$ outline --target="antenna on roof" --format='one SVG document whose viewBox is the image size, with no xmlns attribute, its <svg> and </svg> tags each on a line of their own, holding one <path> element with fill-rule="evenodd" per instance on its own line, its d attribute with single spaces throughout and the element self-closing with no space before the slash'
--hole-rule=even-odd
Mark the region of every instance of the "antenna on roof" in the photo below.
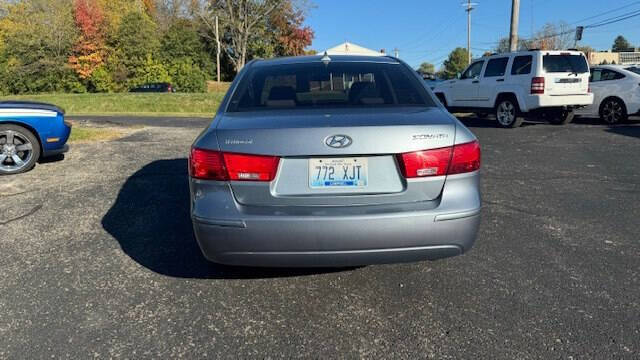
<svg viewBox="0 0 640 360">
<path fill-rule="evenodd" d="M 328 56 L 327 52 L 325 50 L 323 57 L 322 56 L 321 60 L 325 65 L 326 66 L 330 63 L 332 59 Z"/>
</svg>

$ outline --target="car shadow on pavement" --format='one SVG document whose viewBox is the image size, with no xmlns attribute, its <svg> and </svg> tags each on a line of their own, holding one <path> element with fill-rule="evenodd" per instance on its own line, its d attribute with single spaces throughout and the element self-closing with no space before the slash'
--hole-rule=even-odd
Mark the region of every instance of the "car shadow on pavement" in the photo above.
<svg viewBox="0 0 640 360">
<path fill-rule="evenodd" d="M 619 126 L 613 126 L 609 127 L 606 131 L 610 133 L 627 136 L 631 137 L 640 138 L 640 126 L 626 125 L 623 125 Z"/>
<path fill-rule="evenodd" d="M 211 263 L 203 257 L 194 237 L 190 216 L 190 199 L 188 181 L 187 159 L 178 159 L 154 161 L 146 165 L 126 180 L 119 193 L 115 202 L 102 219 L 102 227 L 117 240 L 125 253 L 141 265 L 157 273 L 168 276 L 184 278 L 224 278 L 241 279 L 298 276 L 350 270 L 348 269 L 300 269 L 235 267 Z"/>
</svg>

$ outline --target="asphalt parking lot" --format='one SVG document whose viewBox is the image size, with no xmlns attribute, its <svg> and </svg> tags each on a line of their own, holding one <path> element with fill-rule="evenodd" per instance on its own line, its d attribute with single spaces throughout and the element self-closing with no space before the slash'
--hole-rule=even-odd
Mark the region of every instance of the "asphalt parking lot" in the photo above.
<svg viewBox="0 0 640 360">
<path fill-rule="evenodd" d="M 122 139 L 106 143 L 75 144 L 65 160 L 40 164 L 30 173 L 0 179 L 0 358 L 89 357 L 171 358 L 234 357 L 355 357 L 525 359 L 640 358 L 640 123 L 609 127 L 585 119 L 564 127 L 533 123 L 518 129 L 501 130 L 490 120 L 466 119 L 467 123 L 483 145 L 483 221 L 475 248 L 464 256 L 433 262 L 322 270 L 234 268 L 207 263 L 201 256 L 190 227 L 186 157 L 191 142 L 200 131 L 198 127 L 171 127 L 181 121 L 139 129 Z"/>
</svg>

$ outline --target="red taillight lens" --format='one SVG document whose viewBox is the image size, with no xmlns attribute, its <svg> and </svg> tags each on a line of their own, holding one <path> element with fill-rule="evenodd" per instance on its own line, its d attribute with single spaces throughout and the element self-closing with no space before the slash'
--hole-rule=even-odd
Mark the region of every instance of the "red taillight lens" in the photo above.
<svg viewBox="0 0 640 360">
<path fill-rule="evenodd" d="M 399 163 L 404 176 L 410 178 L 446 175 L 451 156 L 452 148 L 450 147 L 444 148 L 406 153 L 398 155 Z"/>
<path fill-rule="evenodd" d="M 533 77 L 531 83 L 531 94 L 544 94 L 545 82 L 545 78 L 543 77 Z"/>
<path fill-rule="evenodd" d="M 222 180 L 220 181 L 228 180 L 228 177 L 223 157 L 221 152 L 194 148 L 191 151 L 189 161 L 189 173 L 191 177 L 209 180 Z"/>
<path fill-rule="evenodd" d="M 252 155 L 232 153 L 225 153 L 216 151 L 193 148 L 191 152 L 189 163 L 190 176 L 200 179 L 225 181 L 229 180 L 252 181 L 271 181 L 275 178 L 280 158 L 273 156 Z"/>
<path fill-rule="evenodd" d="M 475 171 L 480 169 L 481 159 L 481 151 L 479 142 L 477 140 L 472 142 L 463 144 L 455 145 L 453 148 L 453 153 L 448 171 L 448 175 L 464 173 Z"/>
<path fill-rule="evenodd" d="M 229 178 L 232 180 L 257 181 L 272 181 L 275 177 L 279 162 L 279 158 L 274 156 L 250 155 L 231 153 L 224 153 L 223 155 L 225 164 L 228 172 Z"/>
<path fill-rule="evenodd" d="M 457 174 L 475 171 L 480 168 L 481 154 L 479 142 L 477 140 L 472 142 L 453 146 L 451 147 L 406 153 L 398 155 L 398 162 L 405 178 L 413 178 L 435 176 L 440 176 L 450 174 Z"/>
</svg>

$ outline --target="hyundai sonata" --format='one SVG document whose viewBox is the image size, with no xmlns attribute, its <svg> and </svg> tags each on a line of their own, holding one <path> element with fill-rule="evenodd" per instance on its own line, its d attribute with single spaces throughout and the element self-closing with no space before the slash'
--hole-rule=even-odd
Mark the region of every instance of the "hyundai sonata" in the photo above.
<svg viewBox="0 0 640 360">
<path fill-rule="evenodd" d="M 405 63 L 390 57 L 325 56 L 315 56 L 253 61 L 246 65 L 233 82 L 212 123 L 193 143 L 189 159 L 192 222 L 196 237 L 204 256 L 211 261 L 227 264 L 261 266 L 350 266 L 370 264 L 430 260 L 462 254 L 473 246 L 478 229 L 481 201 L 479 187 L 480 147 L 474 135 L 440 105 L 418 75 Z"/>
</svg>

